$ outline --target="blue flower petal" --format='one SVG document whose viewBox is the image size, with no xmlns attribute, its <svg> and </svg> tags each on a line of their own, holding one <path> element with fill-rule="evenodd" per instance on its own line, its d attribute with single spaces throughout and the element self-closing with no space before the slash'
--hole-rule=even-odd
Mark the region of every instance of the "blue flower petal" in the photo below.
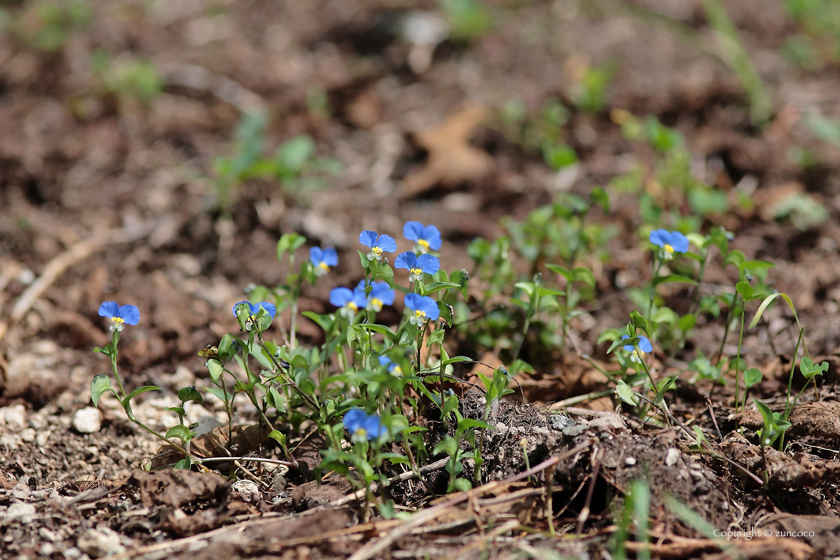
<svg viewBox="0 0 840 560">
<path fill-rule="evenodd" d="M 440 262 L 438 258 L 431 255 L 423 255 L 416 259 L 417 267 L 421 269 L 425 273 L 433 275 L 440 269 Z"/>
<path fill-rule="evenodd" d="M 411 269 L 415 268 L 415 264 L 417 263 L 417 257 L 412 251 L 402 253 L 395 259 L 394 264 L 395 268 L 411 270 Z"/>
<path fill-rule="evenodd" d="M 263 301 L 260 305 L 269 315 L 273 319 L 276 314 L 276 309 L 275 305 L 269 302 Z"/>
<path fill-rule="evenodd" d="M 114 317 L 119 317 L 119 306 L 115 301 L 111 301 L 101 303 L 99 310 L 99 315 L 103 317 L 113 318 Z"/>
<path fill-rule="evenodd" d="M 359 237 L 359 241 L 361 244 L 371 248 L 375 245 L 377 238 L 377 232 L 369 230 L 364 230 L 366 231 L 361 232 Z"/>
<path fill-rule="evenodd" d="M 384 305 L 389 305 L 393 304 L 395 297 L 395 291 L 385 282 L 380 282 L 378 281 L 373 284 L 373 287 L 369 297 L 371 299 L 379 299 Z"/>
<path fill-rule="evenodd" d="M 337 253 L 335 249 L 331 247 L 328 247 L 323 250 L 322 262 L 328 266 L 333 267 L 338 265 L 338 257 Z"/>
<path fill-rule="evenodd" d="M 329 300 L 331 304 L 337 307 L 342 307 L 354 299 L 354 292 L 345 287 L 339 287 L 331 290 Z"/>
<path fill-rule="evenodd" d="M 404 225 L 403 234 L 406 239 L 417 242 L 421 239 L 424 231 L 424 228 L 422 223 L 414 221 L 409 221 Z"/>
<path fill-rule="evenodd" d="M 381 366 L 382 365 L 387 365 L 391 363 L 391 359 L 386 356 L 379 356 L 378 360 Z"/>
<path fill-rule="evenodd" d="M 318 266 L 323 260 L 324 252 L 320 247 L 311 247 L 310 250 L 310 261 L 314 266 Z"/>
<path fill-rule="evenodd" d="M 437 227 L 433 225 L 429 225 L 422 231 L 421 239 L 424 239 L 429 245 L 430 249 L 437 250 L 441 247 L 442 243 L 441 236 L 440 232 Z"/>
<path fill-rule="evenodd" d="M 380 418 L 376 415 L 370 415 L 363 420 L 362 427 L 367 434 L 368 439 L 378 438 L 381 435 L 386 432 L 386 428 L 381 425 Z"/>
<path fill-rule="evenodd" d="M 689 242 L 686 236 L 679 232 L 671 232 L 671 241 L 670 245 L 673 247 L 675 253 L 684 253 L 688 252 L 689 246 Z"/>
<path fill-rule="evenodd" d="M 653 350 L 652 344 L 648 338 L 640 335 L 638 345 L 640 350 L 645 353 L 652 352 Z M 634 345 L 626 345 L 621 348 L 626 351 L 631 352 L 635 350 Z M 622 340 L 630 337 L 626 334 L 621 337 Z"/>
<path fill-rule="evenodd" d="M 139 309 L 135 306 L 131 305 L 124 305 L 119 308 L 119 317 L 121 317 L 126 324 L 130 325 L 134 325 L 138 324 L 140 317 Z"/>
<path fill-rule="evenodd" d="M 375 244 L 380 247 L 383 252 L 395 252 L 397 249 L 397 244 L 395 240 L 391 237 L 386 234 L 381 234 Z"/>
<path fill-rule="evenodd" d="M 351 434 L 358 430 L 362 425 L 367 416 L 361 409 L 353 408 L 346 412 L 343 418 L 343 422 L 345 427 Z"/>
<path fill-rule="evenodd" d="M 662 229 L 653 230 L 650 234 L 649 239 L 651 243 L 660 247 L 663 247 L 667 244 L 669 244 L 670 238 L 669 231 Z"/>
<path fill-rule="evenodd" d="M 428 319 L 432 320 L 436 320 L 439 316 L 439 309 L 436 302 L 431 298 L 424 295 L 421 300 L 419 308 L 423 311 Z"/>
<path fill-rule="evenodd" d="M 413 311 L 417 311 L 420 303 L 420 299 L 423 297 L 418 294 L 414 293 L 410 293 L 405 296 L 404 301 L 404 305 Z"/>
</svg>

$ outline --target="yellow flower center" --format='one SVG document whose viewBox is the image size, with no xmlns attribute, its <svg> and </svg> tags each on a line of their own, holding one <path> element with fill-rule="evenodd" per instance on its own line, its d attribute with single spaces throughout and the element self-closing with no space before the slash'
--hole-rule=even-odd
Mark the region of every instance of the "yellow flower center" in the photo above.
<svg viewBox="0 0 840 560">
<path fill-rule="evenodd" d="M 400 375 L 403 373 L 401 367 L 398 365 L 397 365 L 393 368 L 392 373 Z"/>
<path fill-rule="evenodd" d="M 667 253 L 674 253 L 675 250 L 674 249 L 670 244 L 665 244 L 663 248 Z"/>
<path fill-rule="evenodd" d="M 376 310 L 377 310 L 381 309 L 384 304 L 385 303 L 381 300 L 377 298 L 372 298 L 371 301 L 371 306 Z"/>
<path fill-rule="evenodd" d="M 428 241 L 424 240 L 425 239 L 421 239 L 417 241 L 417 244 L 426 249 L 429 249 L 430 245 L 429 245 Z"/>
<path fill-rule="evenodd" d="M 327 272 L 330 270 L 329 266 L 323 262 L 322 262 L 317 265 L 320 267 L 320 268 Z"/>
<path fill-rule="evenodd" d="M 376 246 L 374 247 L 372 247 L 371 252 L 375 254 L 373 255 L 379 256 L 382 254 L 382 250 L 380 247 Z"/>
<path fill-rule="evenodd" d="M 422 270 L 418 268 L 412 268 L 410 271 L 411 274 L 417 275 L 419 276 L 422 272 Z"/>
<path fill-rule="evenodd" d="M 353 435 L 362 438 L 366 437 L 367 431 L 363 428 L 358 428 L 354 433 Z"/>
<path fill-rule="evenodd" d="M 419 318 L 424 318 L 426 315 L 424 311 L 420 310 L 416 310 L 415 312 L 415 316 Z"/>
<path fill-rule="evenodd" d="M 112 317 L 112 321 L 117 324 L 123 324 L 125 320 L 119 317 Z"/>
<path fill-rule="evenodd" d="M 358 311 L 358 306 L 352 301 L 351 301 L 347 303 L 346 306 L 355 312 L 356 311 Z"/>
</svg>

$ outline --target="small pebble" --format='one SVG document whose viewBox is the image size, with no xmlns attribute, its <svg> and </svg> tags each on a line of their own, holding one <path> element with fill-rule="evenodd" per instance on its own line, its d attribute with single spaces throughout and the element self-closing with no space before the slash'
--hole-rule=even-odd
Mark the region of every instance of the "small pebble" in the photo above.
<svg viewBox="0 0 840 560">
<path fill-rule="evenodd" d="M 26 425 L 25 414 L 25 407 L 21 404 L 16 404 L 11 406 L 0 409 L 3 413 L 3 417 L 7 426 L 12 429 L 21 429 Z"/>
<path fill-rule="evenodd" d="M 85 434 L 98 432 L 101 428 L 101 412 L 96 408 L 90 407 L 86 407 L 79 410 L 74 414 L 72 425 L 79 432 Z"/>
<path fill-rule="evenodd" d="M 666 466 L 672 466 L 676 463 L 680 456 L 679 450 L 675 448 L 669 448 L 666 454 L 665 461 Z"/>
<path fill-rule="evenodd" d="M 258 485 L 254 482 L 249 480 L 240 480 L 233 483 L 232 487 L 232 491 L 244 493 L 248 494 L 259 493 L 259 489 Z"/>
<path fill-rule="evenodd" d="M 34 429 L 30 428 L 25 428 L 27 429 L 22 430 L 20 434 L 21 439 L 23 442 L 30 443 L 34 442 L 36 439 L 37 433 Z"/>
</svg>

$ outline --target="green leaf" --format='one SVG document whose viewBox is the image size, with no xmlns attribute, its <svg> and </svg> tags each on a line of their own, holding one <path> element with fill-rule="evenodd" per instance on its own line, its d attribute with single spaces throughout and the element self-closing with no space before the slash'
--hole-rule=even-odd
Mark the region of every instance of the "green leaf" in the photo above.
<svg viewBox="0 0 840 560">
<path fill-rule="evenodd" d="M 616 347 L 630 345 L 635 345 L 642 339 L 638 337 L 632 337 L 625 339 L 618 339 L 613 342 L 610 347 L 607 351 L 607 354 L 610 354 Z"/>
<path fill-rule="evenodd" d="M 268 437 L 278 442 L 282 446 L 286 446 L 286 435 L 281 432 L 277 430 L 272 430 L 268 435 Z"/>
<path fill-rule="evenodd" d="M 668 377 L 657 382 L 657 393 L 661 394 L 671 389 L 676 387 L 676 377 Z"/>
<path fill-rule="evenodd" d="M 687 332 L 695 326 L 697 319 L 696 315 L 692 314 L 686 314 L 679 319 L 678 323 L 678 327 L 683 333 Z"/>
<path fill-rule="evenodd" d="M 657 286 L 663 283 L 684 283 L 696 286 L 699 284 L 696 281 L 686 276 L 678 274 L 670 274 L 672 275 L 658 277 L 653 280 L 653 286 Z"/>
<path fill-rule="evenodd" d="M 200 393 L 195 386 L 191 386 L 182 388 L 178 392 L 178 396 L 179 400 L 183 403 L 190 402 L 195 402 L 199 404 L 203 403 L 203 398 Z"/>
<path fill-rule="evenodd" d="M 133 391 L 126 397 L 125 402 L 129 402 L 136 396 L 145 392 L 153 391 L 158 390 L 163 390 L 159 387 L 155 386 L 143 386 Z"/>
<path fill-rule="evenodd" d="M 553 296 L 561 296 L 565 295 L 565 292 L 548 288 L 541 287 L 537 289 L 537 293 L 540 297 Z"/>
<path fill-rule="evenodd" d="M 228 403 L 231 398 L 231 394 L 220 387 L 207 387 L 206 389 L 208 393 L 212 394 L 220 400 L 224 402 L 227 397 Z"/>
<path fill-rule="evenodd" d="M 747 282 L 743 281 L 739 281 L 736 285 L 736 291 L 742 296 L 745 301 L 749 301 L 752 299 L 754 292 L 754 288 Z"/>
<path fill-rule="evenodd" d="M 173 464 L 173 468 L 178 469 L 189 470 L 191 467 L 191 460 L 188 456 Z"/>
<path fill-rule="evenodd" d="M 547 264 L 546 268 L 564 277 L 570 283 L 575 280 L 575 276 L 573 272 L 562 266 L 553 264 Z"/>
<path fill-rule="evenodd" d="M 461 363 L 463 362 L 472 363 L 473 359 L 469 357 L 463 356 L 455 356 L 442 361 L 441 366 L 444 367 L 451 364 L 456 363 Z"/>
<path fill-rule="evenodd" d="M 821 375 L 829 370 L 829 366 L 828 362 L 824 361 L 818 366 L 814 364 L 812 360 L 807 357 L 803 357 L 800 361 L 800 370 L 803 376 L 807 379 L 811 379 L 817 375 Z"/>
<path fill-rule="evenodd" d="M 224 372 L 224 368 L 219 361 L 214 359 L 209 359 L 206 364 L 211 378 L 214 383 L 218 384 L 221 377 Z"/>
<path fill-rule="evenodd" d="M 754 386 L 762 380 L 762 374 L 760 370 L 756 368 L 750 368 L 743 372 L 743 377 L 746 389 L 748 389 Z"/>
<path fill-rule="evenodd" d="M 461 284 L 450 282 L 432 282 L 424 287 L 421 291 L 421 295 L 427 296 L 438 291 L 449 288 L 461 288 Z"/>
<path fill-rule="evenodd" d="M 798 327 L 802 328 L 800 323 L 794 306 L 789 296 L 783 293 L 775 293 L 767 296 L 762 302 L 754 317 L 750 323 L 749 328 L 751 329 L 756 326 L 767 307 L 778 297 L 782 297 L 788 304 L 796 321 Z"/>
<path fill-rule="evenodd" d="M 616 393 L 622 401 L 630 405 L 635 406 L 639 405 L 639 401 L 634 392 L 623 380 L 619 380 L 616 385 L 615 389 Z"/>
<path fill-rule="evenodd" d="M 119 399 L 119 397 L 112 387 L 110 377 L 105 374 L 95 375 L 92 380 L 90 389 L 92 401 L 95 407 L 98 407 L 98 402 L 103 394 L 110 391 Z"/>
<path fill-rule="evenodd" d="M 483 421 L 467 418 L 466 418 L 458 422 L 458 429 L 465 430 L 473 428 L 489 429 L 493 427 Z"/>
<path fill-rule="evenodd" d="M 462 478 L 457 478 L 454 483 L 455 490 L 463 492 L 466 492 L 472 489 L 472 485 L 470 481 L 466 479 Z"/>
<path fill-rule="evenodd" d="M 751 260 L 742 262 L 738 267 L 742 270 L 755 270 L 759 269 L 775 267 L 775 264 L 771 262 L 762 260 Z"/>
<path fill-rule="evenodd" d="M 392 330 L 384 325 L 374 324 L 360 324 L 359 327 L 381 334 L 387 336 L 391 340 L 396 341 L 397 337 L 397 333 Z"/>
<path fill-rule="evenodd" d="M 191 439 L 192 439 L 193 435 L 187 427 L 182 425 L 175 425 L 168 430 L 165 436 L 168 440 L 169 438 L 176 437 L 182 441 L 185 446 Z"/>
<path fill-rule="evenodd" d="M 595 278 L 593 273 L 588 269 L 584 267 L 578 267 L 574 269 L 574 275 L 575 281 L 579 281 L 584 283 L 588 285 L 589 287 L 594 288 L 596 284 Z"/>
<path fill-rule="evenodd" d="M 288 252 L 292 253 L 298 248 L 304 244 L 307 240 L 304 236 L 294 233 L 282 235 L 277 244 L 277 258 L 279 262 L 287 251 Z"/>
<path fill-rule="evenodd" d="M 390 287 L 393 287 L 394 283 L 394 271 L 387 263 L 383 262 L 378 262 L 376 268 L 375 280 L 381 280 L 387 282 Z"/>
<path fill-rule="evenodd" d="M 328 332 L 332 326 L 334 319 L 329 315 L 323 315 L 310 311 L 303 311 L 301 314 L 316 323 L 324 332 Z"/>
<path fill-rule="evenodd" d="M 367 257 L 367 253 L 362 251 L 358 251 L 358 252 L 360 258 L 361 264 L 366 273 L 369 274 L 371 273 L 371 261 Z M 373 261 L 374 263 L 377 261 Z"/>
<path fill-rule="evenodd" d="M 636 311 L 632 311 L 630 314 L 630 318 L 632 323 L 634 327 L 641 329 L 645 332 L 649 332 L 649 326 L 647 320 Z"/>
</svg>

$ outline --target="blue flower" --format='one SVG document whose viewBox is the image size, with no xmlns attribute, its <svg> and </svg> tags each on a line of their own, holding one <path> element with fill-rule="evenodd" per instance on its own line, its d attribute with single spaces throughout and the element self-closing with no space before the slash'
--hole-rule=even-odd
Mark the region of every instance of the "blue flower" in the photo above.
<svg viewBox="0 0 840 560">
<path fill-rule="evenodd" d="M 338 257 L 334 248 L 330 247 L 322 249 L 319 247 L 312 247 L 310 250 L 310 261 L 313 266 L 316 276 L 322 276 L 326 274 L 330 271 L 330 267 L 335 267 L 338 263 Z"/>
<path fill-rule="evenodd" d="M 371 290 L 367 298 L 367 308 L 375 312 L 381 311 L 383 305 L 389 305 L 393 304 L 395 297 L 395 291 L 386 282 L 376 281 L 370 286 Z M 365 290 L 365 281 L 363 280 L 358 283 L 357 289 Z"/>
<path fill-rule="evenodd" d="M 635 347 L 632 345 L 626 345 L 621 348 L 626 351 L 634 353 L 631 360 L 639 364 L 643 358 L 644 359 L 645 354 L 654 350 L 649 339 L 643 336 L 639 336 L 640 340 L 638 342 L 639 351 L 635 353 Z M 622 340 L 630 337 L 626 334 L 621 337 Z"/>
<path fill-rule="evenodd" d="M 387 366 L 387 370 L 388 372 L 398 376 L 402 375 L 403 371 L 399 365 L 386 356 L 380 356 L 378 360 L 380 365 Z"/>
<path fill-rule="evenodd" d="M 350 288 L 340 287 L 330 291 L 330 303 L 340 308 L 340 313 L 349 319 L 353 317 L 358 310 L 367 307 L 367 296 L 363 287 L 358 287 L 351 291 Z"/>
<path fill-rule="evenodd" d="M 410 221 L 405 224 L 403 232 L 405 237 L 410 240 L 415 241 L 415 250 L 422 254 L 426 253 L 430 250 L 438 250 L 442 243 L 440 231 L 434 225 L 424 226 L 421 222 Z"/>
<path fill-rule="evenodd" d="M 419 278 L 422 273 L 433 275 L 440 269 L 440 262 L 438 258 L 434 256 L 425 254 L 418 257 L 412 252 L 406 252 L 399 255 L 396 259 L 394 264 L 395 268 L 402 268 L 410 271 L 409 281 L 413 282 Z"/>
<path fill-rule="evenodd" d="M 679 232 L 672 232 L 662 229 L 658 229 L 651 232 L 649 238 L 650 242 L 661 248 L 660 255 L 664 260 L 668 260 L 672 259 L 674 254 L 682 254 L 687 252 L 689 247 L 689 242 L 687 237 Z"/>
<path fill-rule="evenodd" d="M 434 320 L 438 318 L 439 314 L 439 310 L 435 301 L 431 298 L 427 296 L 421 296 L 415 293 L 408 293 L 405 298 L 405 306 L 414 312 L 414 315 L 410 318 L 410 322 L 418 326 L 422 326 L 428 320 Z"/>
<path fill-rule="evenodd" d="M 238 317 L 237 311 L 238 306 L 245 304 L 249 307 L 249 315 L 253 316 L 257 314 L 261 308 L 273 319 L 276 313 L 276 308 L 274 304 L 264 301 L 258 304 L 253 304 L 248 301 L 245 300 L 235 303 L 232 310 L 234 317 Z"/>
<path fill-rule="evenodd" d="M 395 252 L 397 249 L 396 241 L 391 237 L 385 234 L 379 235 L 375 231 L 366 230 L 360 233 L 359 239 L 360 243 L 370 248 L 370 251 L 367 255 L 368 259 L 377 261 L 381 260 L 382 252 Z"/>
<path fill-rule="evenodd" d="M 343 418 L 344 427 L 351 433 L 353 440 L 360 440 L 377 438 L 388 432 L 385 426 L 381 425 L 380 418 L 376 415 L 368 415 L 361 409 L 354 408 L 347 411 Z"/>
<path fill-rule="evenodd" d="M 100 307 L 98 312 L 100 316 L 111 318 L 112 322 L 110 329 L 113 332 L 118 332 L 123 330 L 125 324 L 132 325 L 136 325 L 139 321 L 140 316 L 138 307 L 131 305 L 127 305 L 119 306 L 116 302 L 110 301 L 108 302 L 103 302 Z"/>
</svg>

